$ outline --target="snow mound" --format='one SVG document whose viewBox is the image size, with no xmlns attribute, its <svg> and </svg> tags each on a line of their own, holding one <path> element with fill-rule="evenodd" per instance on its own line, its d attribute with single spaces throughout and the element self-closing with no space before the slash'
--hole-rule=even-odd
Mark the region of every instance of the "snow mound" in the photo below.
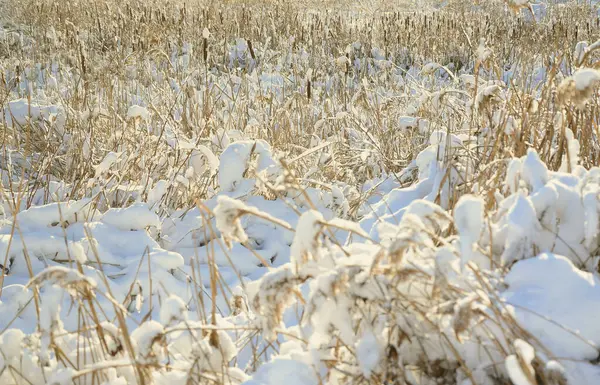
<svg viewBox="0 0 600 385">
<path fill-rule="evenodd" d="M 509 288 L 501 296 L 513 313 L 518 322 L 541 341 L 555 356 L 581 360 L 593 360 L 599 357 L 600 331 L 596 321 L 600 316 L 600 279 L 594 274 L 577 269 L 568 258 L 548 253 L 536 257 L 520 261 L 513 266 L 505 278 Z"/>
</svg>

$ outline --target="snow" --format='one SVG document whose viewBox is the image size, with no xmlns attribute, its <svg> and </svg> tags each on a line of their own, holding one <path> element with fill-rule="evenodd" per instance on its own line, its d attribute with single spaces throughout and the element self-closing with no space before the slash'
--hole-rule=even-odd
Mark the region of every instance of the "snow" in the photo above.
<svg viewBox="0 0 600 385">
<path fill-rule="evenodd" d="M 513 344 L 516 354 L 510 355 L 506 358 L 505 362 L 506 368 L 511 379 L 515 385 L 531 385 L 535 383 L 535 371 L 532 365 L 532 362 L 535 357 L 535 352 L 532 346 L 520 339 L 516 339 Z"/>
<path fill-rule="evenodd" d="M 521 367 L 519 362 L 517 356 L 511 355 L 506 358 L 505 364 L 511 380 L 514 385 L 532 385 L 535 383 L 530 380 L 529 373 L 524 371 Z"/>
<path fill-rule="evenodd" d="M 523 165 L 522 177 L 532 188 L 533 193 L 540 188 L 545 185 L 548 179 L 548 172 L 547 167 L 543 164 L 539 158 L 538 154 L 533 149 L 529 149 L 525 158 Z"/>
<path fill-rule="evenodd" d="M 190 156 L 190 163 L 194 170 L 197 175 L 201 175 L 208 171 L 213 175 L 217 173 L 219 168 L 219 160 L 209 148 L 205 146 L 199 145 L 192 152 Z"/>
<path fill-rule="evenodd" d="M 233 241 L 243 243 L 247 241 L 248 237 L 242 226 L 240 218 L 248 210 L 245 205 L 241 201 L 230 198 L 226 196 L 220 196 L 218 199 L 218 204 L 215 208 L 214 212 L 216 217 L 216 225 L 223 237 L 226 244 L 228 244 L 230 248 Z"/>
<path fill-rule="evenodd" d="M 159 217 L 149 209 L 148 205 L 144 203 L 137 203 L 126 208 L 111 208 L 104 213 L 101 218 L 101 222 L 114 227 L 118 229 L 126 231 L 131 230 L 142 230 L 150 226 L 159 227 L 160 225 Z"/>
<path fill-rule="evenodd" d="M 369 379 L 375 368 L 380 364 L 382 352 L 382 347 L 376 336 L 370 331 L 366 330 L 361 338 L 357 343 L 356 350 L 357 359 L 361 370 L 365 378 Z"/>
<path fill-rule="evenodd" d="M 110 168 L 122 158 L 124 154 L 121 152 L 118 153 L 110 151 L 112 152 L 107 153 L 104 158 L 99 164 L 94 166 L 95 170 L 96 176 L 97 177 L 110 170 Z"/>
<path fill-rule="evenodd" d="M 174 322 L 179 322 L 187 320 L 187 307 L 184 301 L 180 298 L 176 296 L 172 295 L 161 305 L 160 312 L 160 320 L 163 325 L 167 326 Z"/>
<path fill-rule="evenodd" d="M 405 130 L 414 129 L 418 129 L 420 133 L 424 134 L 428 132 L 429 126 L 429 122 L 425 119 L 417 117 L 409 116 L 401 116 L 398 120 L 398 125 L 399 129 Z"/>
<path fill-rule="evenodd" d="M 148 110 L 144 107 L 137 105 L 133 105 L 128 108 L 127 115 L 127 119 L 135 119 L 133 120 L 140 119 L 146 121 L 150 120 L 150 114 Z"/>
<path fill-rule="evenodd" d="M 254 141 L 240 141 L 232 143 L 221 153 L 218 177 L 221 190 L 232 192 L 236 190 L 246 191 L 251 185 L 247 185 L 242 186 L 241 183 L 248 168 L 250 159 L 253 154 L 257 154 L 258 158 L 256 172 L 266 171 L 267 172 L 275 172 L 277 167 L 272 157 L 269 144 L 263 140 L 258 140 Z"/>
<path fill-rule="evenodd" d="M 147 203 L 151 206 L 155 205 L 163 198 L 167 191 L 169 184 L 166 180 L 158 180 L 152 188 L 148 193 L 147 198 Z"/>
<path fill-rule="evenodd" d="M 34 104 L 29 102 L 25 99 L 19 99 L 8 102 L 4 110 L 0 110 L 0 122 L 4 122 L 8 127 L 19 126 L 25 126 L 31 123 L 39 127 L 46 123 L 56 128 L 59 133 L 63 134 L 66 121 L 66 114 L 63 107 L 55 105 L 46 106 Z"/>
<path fill-rule="evenodd" d="M 462 196 L 454 209 L 454 222 L 460 235 L 461 249 L 461 267 L 464 269 L 469 260 L 473 259 L 473 247 L 478 241 L 483 230 L 484 202 L 481 198 L 472 196 Z"/>
<path fill-rule="evenodd" d="M 164 329 L 162 325 L 155 321 L 150 321 L 144 323 L 131 334 L 132 341 L 135 345 L 138 360 L 144 363 L 152 363 L 162 356 L 162 350 L 160 345 L 164 335 Z"/>
<path fill-rule="evenodd" d="M 8 329 L 2 334 L 1 339 L 2 344 L 0 345 L 0 349 L 2 352 L 4 358 L 10 360 L 17 357 L 22 349 L 22 346 L 25 335 L 20 329 Z"/>
<path fill-rule="evenodd" d="M 92 219 L 96 213 L 89 198 L 77 201 L 72 201 L 57 203 L 52 203 L 40 206 L 36 206 L 18 213 L 16 218 L 19 225 L 24 229 L 30 229 L 51 227 L 64 222 L 69 223 L 81 222 Z"/>
<path fill-rule="evenodd" d="M 481 38 L 483 39 L 480 39 L 479 45 L 476 52 L 477 60 L 482 63 L 484 63 L 489 59 L 492 54 L 492 52 L 486 45 L 485 39 Z"/>
<path fill-rule="evenodd" d="M 593 69 L 587 68 L 577 70 L 573 76 L 575 83 L 576 88 L 579 90 L 584 90 L 592 86 L 595 82 L 600 81 L 600 71 Z"/>
<path fill-rule="evenodd" d="M 3 87 L 14 83 L 0 112 L 0 129 L 7 131 L 0 156 L 0 282 L 0 384 L 73 384 L 128 385 L 138 383 L 138 368 L 152 384 L 179 385 L 201 381 L 235 385 L 387 383 L 401 377 L 411 384 L 535 384 L 541 377 L 549 383 L 595 385 L 600 377 L 600 280 L 600 168 L 593 166 L 596 137 L 577 125 L 593 116 L 599 72 L 589 66 L 600 43 L 579 42 L 555 75 L 575 100 L 584 95 L 591 108 L 576 113 L 568 103 L 544 99 L 543 86 L 551 71 L 544 61 L 535 59 L 526 75 L 532 90 L 520 90 L 523 68 L 511 61 L 505 63 L 494 39 L 469 41 L 470 52 L 461 52 L 460 66 L 413 52 L 413 48 L 375 47 L 375 41 L 355 41 L 337 50 L 328 49 L 337 34 L 329 22 L 301 30 L 320 43 L 305 45 L 298 35 L 257 42 L 240 35 L 223 39 L 221 27 L 198 19 L 199 48 L 188 41 L 169 40 L 167 49 L 126 65 L 109 86 L 92 82 L 58 57 L 47 63 L 20 63 L 19 75 L 0 58 Z M 1 49 L 10 55 L 10 32 L 1 31 Z M 134 58 L 134 48 L 115 40 L 124 57 Z M 285 33 L 266 23 L 267 35 Z M 358 18 L 349 22 L 357 31 L 365 27 Z M 77 40 L 84 42 L 91 31 L 79 30 Z M 510 3 L 517 8 L 531 5 L 525 0 Z M 49 41 L 63 39 L 50 30 Z M 530 103 L 514 109 L 516 99 Z M 214 56 L 204 61 L 203 47 Z M 28 34 L 12 33 L 24 42 Z M 15 381 L 15 367 L 24 378 Z"/>
<path fill-rule="evenodd" d="M 307 364 L 301 361 L 284 357 L 277 358 L 270 362 L 262 365 L 254 375 L 251 380 L 244 383 L 244 385 L 275 385 L 283 383 L 290 385 L 316 385 L 320 383 L 319 379 L 314 370 Z"/>
<path fill-rule="evenodd" d="M 568 258 L 547 253 L 539 256 L 521 261 L 514 265 L 504 281 L 508 284 L 508 290 L 501 296 L 518 322 L 541 341 L 555 356 L 574 359 L 596 359 L 598 355 L 598 346 L 600 346 L 600 334 L 594 320 L 600 316 L 600 281 L 594 274 L 578 270 Z"/>
<path fill-rule="evenodd" d="M 299 218 L 293 242 L 291 246 L 290 253 L 293 261 L 301 264 L 303 261 L 311 259 L 318 259 L 318 248 L 319 244 L 318 237 L 324 223 L 324 219 L 322 214 L 313 210 L 311 210 L 306 212 Z"/>
</svg>

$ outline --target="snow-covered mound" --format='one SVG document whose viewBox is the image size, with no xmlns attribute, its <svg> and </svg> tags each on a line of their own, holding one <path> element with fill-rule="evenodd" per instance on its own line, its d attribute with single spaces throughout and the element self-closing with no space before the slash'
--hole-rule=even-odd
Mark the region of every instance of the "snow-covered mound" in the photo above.
<svg viewBox="0 0 600 385">
<path fill-rule="evenodd" d="M 66 7 L 52 0 L 17 0 L 8 8 L 0 1 L 0 15 L 12 14 L 19 23 L 0 24 L 0 385 L 187 385 L 191 384 L 306 385 L 387 384 L 418 385 L 592 385 L 600 383 L 600 179 L 598 133 L 600 110 L 597 16 L 592 4 L 535 4 L 522 0 L 474 4 L 447 2 L 410 13 L 382 9 L 322 11 L 279 2 L 266 7 L 215 2 L 206 8 L 169 2 L 104 1 L 97 6 L 77 1 Z"/>
</svg>

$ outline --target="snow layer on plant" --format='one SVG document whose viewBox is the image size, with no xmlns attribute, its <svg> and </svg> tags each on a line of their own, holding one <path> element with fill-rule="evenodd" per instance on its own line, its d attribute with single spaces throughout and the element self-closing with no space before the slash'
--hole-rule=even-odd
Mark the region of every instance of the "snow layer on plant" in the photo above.
<svg viewBox="0 0 600 385">
<path fill-rule="evenodd" d="M 53 126 L 62 134 L 64 133 L 64 128 L 66 121 L 66 114 L 63 106 L 44 106 L 30 103 L 25 99 L 20 99 L 9 102 L 2 112 L 0 109 L 0 122 L 3 122 L 10 127 L 17 126 L 26 126 L 31 123 L 37 125 L 46 123 Z"/>
<path fill-rule="evenodd" d="M 126 208 L 120 209 L 110 209 L 102 215 L 101 221 L 106 224 L 113 226 L 121 230 L 141 230 L 149 226 L 158 227 L 160 224 L 158 216 L 148 208 L 148 205 L 143 203 L 137 203 Z"/>
<path fill-rule="evenodd" d="M 277 166 L 272 158 L 270 146 L 263 140 L 255 141 L 240 141 L 230 144 L 221 155 L 219 170 L 219 184 L 223 192 L 229 192 L 238 189 L 246 189 L 251 186 L 241 186 L 245 173 L 250 166 L 249 162 L 252 155 L 256 153 L 258 157 L 256 171 L 266 171 L 270 173 L 276 172 Z"/>
<path fill-rule="evenodd" d="M 592 85 L 600 80 L 600 71 L 593 69 L 589 68 L 585 68 L 576 71 L 573 77 L 575 81 L 575 85 L 578 90 L 583 90 L 589 87 L 594 86 Z"/>
<path fill-rule="evenodd" d="M 600 342 L 600 333 L 594 321 L 600 314 L 600 281 L 594 274 L 578 270 L 569 259 L 553 254 L 543 254 L 537 257 L 521 261 L 514 265 L 505 279 L 509 289 L 501 295 L 503 299 L 509 307 L 519 323 L 538 338 L 557 356 L 578 359 L 597 359 Z"/>
<path fill-rule="evenodd" d="M 137 105 L 133 105 L 128 108 L 127 114 L 127 118 L 130 119 L 140 119 L 146 121 L 150 120 L 150 114 L 148 110 L 144 107 Z"/>
<path fill-rule="evenodd" d="M 377 339 L 373 332 L 368 330 L 363 333 L 363 335 L 357 343 L 356 349 L 357 359 L 363 374 L 366 378 L 370 378 L 371 375 L 376 366 L 380 364 L 382 351 L 381 343 Z"/>
<path fill-rule="evenodd" d="M 578 384 L 596 384 L 599 336 L 592 321 L 597 319 L 600 173 L 584 156 L 594 144 L 574 123 L 595 112 L 592 105 L 574 119 L 569 105 L 551 106 L 546 127 L 530 123 L 547 107 L 543 83 L 556 64 L 558 81 L 599 45 L 577 44 L 574 63 L 536 63 L 530 74 L 533 92 L 520 94 L 521 67 L 514 62 L 490 64 L 503 55 L 483 39 L 446 66 L 403 48 L 396 52 L 384 29 L 385 49 L 358 40 L 337 51 L 318 45 L 325 59 L 314 58 L 298 36 L 258 42 L 236 35 L 225 41 L 217 24 L 213 34 L 204 28 L 200 47 L 172 38 L 165 53 L 150 49 L 142 62 L 126 63 L 107 88 L 90 80 L 100 70 L 84 74 L 57 58 L 46 64 L 0 62 L 7 98 L 0 119 L 9 129 L 0 160 L 0 251 L 3 274 L 0 308 L 0 383 L 12 384 L 15 367 L 28 376 L 22 383 L 70 383 L 75 375 L 98 371 L 101 385 L 137 384 L 128 349 L 154 384 L 187 384 L 196 367 L 209 382 L 228 384 L 346 384 L 356 379 L 383 382 L 405 377 L 410 384 L 511 382 L 530 385 L 532 372 Z M 30 167 L 42 153 L 11 147 L 30 132 L 57 149 L 37 170 Z M 565 83 L 594 103 L 597 70 L 580 68 Z M 0 30 L 2 46 L 27 57 L 28 33 Z M 93 32 L 75 28 L 82 60 L 95 59 L 84 43 Z M 330 21 L 314 24 L 303 35 L 338 35 Z M 91 326 L 80 324 L 92 305 L 98 307 Z M 115 40 L 124 57 L 134 58 L 134 48 Z M 63 38 L 51 27 L 45 39 L 56 44 Z M 282 36 L 274 22 L 266 25 L 267 35 Z M 65 369 L 59 351 L 79 368 Z M 348 24 L 357 31 L 365 27 L 359 17 Z M 224 44 L 222 63 L 212 48 Z M 14 196 L 15 186 L 27 189 L 25 196 Z M 286 167 L 277 160 L 282 154 L 291 163 Z M 85 103 L 77 102 L 84 83 Z M 514 0 L 510 5 L 518 8 L 529 4 Z M 516 94 L 524 108 L 513 108 Z M 254 10 L 246 7 L 240 15 L 244 18 Z M 492 154 L 497 161 L 480 163 Z"/>
</svg>

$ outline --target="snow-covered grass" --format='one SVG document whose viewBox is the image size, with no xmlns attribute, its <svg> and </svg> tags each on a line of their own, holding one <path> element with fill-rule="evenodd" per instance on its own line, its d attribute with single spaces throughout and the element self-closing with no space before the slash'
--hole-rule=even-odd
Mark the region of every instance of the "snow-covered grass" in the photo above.
<svg viewBox="0 0 600 385">
<path fill-rule="evenodd" d="M 450 1 L 393 7 L 387 2 L 320 5 L 309 3 L 115 1 L 66 3 L 53 0 L 0 2 L 0 384 L 180 385 L 195 384 L 301 385 L 334 384 L 586 385 L 600 383 L 600 180 L 598 130 L 600 119 L 600 24 L 594 3 L 547 4 Z"/>
</svg>

